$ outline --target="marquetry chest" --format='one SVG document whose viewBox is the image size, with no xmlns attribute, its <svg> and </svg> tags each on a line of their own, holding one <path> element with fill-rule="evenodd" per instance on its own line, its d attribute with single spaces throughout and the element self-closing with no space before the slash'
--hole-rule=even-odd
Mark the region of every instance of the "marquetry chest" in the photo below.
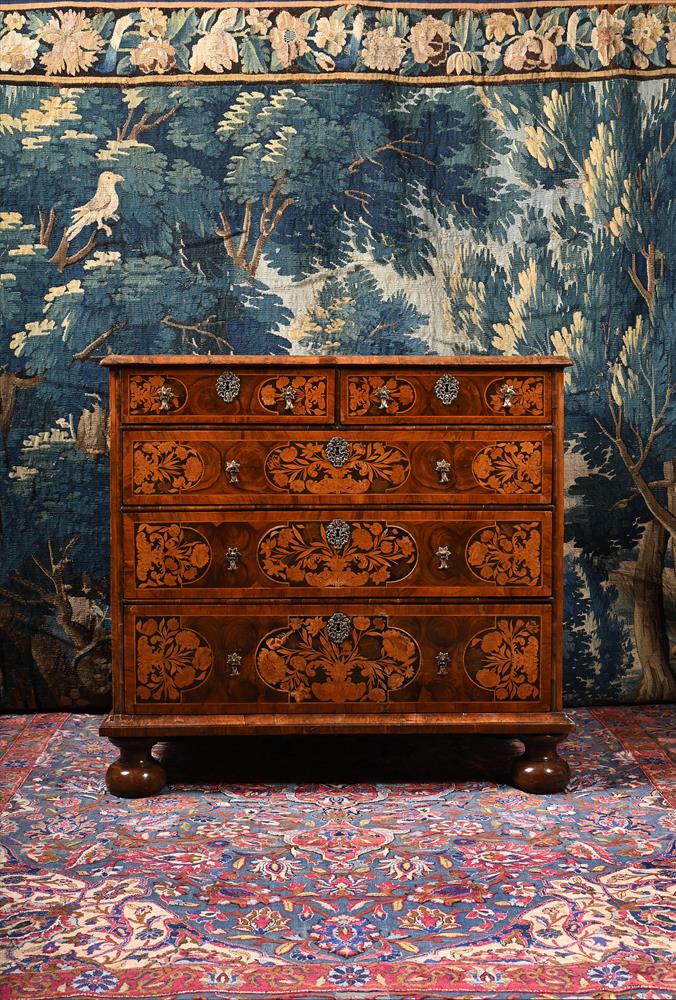
<svg viewBox="0 0 676 1000">
<path fill-rule="evenodd" d="M 563 367 L 570 362 L 560 357 L 309 358 L 297 357 L 110 357 L 105 360 L 111 379 L 111 497 L 114 706 L 101 731 L 120 748 L 120 758 L 108 769 L 108 788 L 117 795 L 138 796 L 157 792 L 166 779 L 151 751 L 154 742 L 177 735 L 442 731 L 502 734 L 522 740 L 526 750 L 513 767 L 513 781 L 524 790 L 546 792 L 564 789 L 569 772 L 555 746 L 572 728 L 561 704 L 562 616 Z"/>
</svg>

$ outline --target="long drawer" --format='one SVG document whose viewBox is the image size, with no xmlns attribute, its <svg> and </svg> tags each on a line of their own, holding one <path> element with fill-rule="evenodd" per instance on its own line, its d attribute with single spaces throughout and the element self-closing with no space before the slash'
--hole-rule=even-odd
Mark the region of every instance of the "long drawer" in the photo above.
<svg viewBox="0 0 676 1000">
<path fill-rule="evenodd" d="M 125 610 L 125 709 L 138 714 L 277 713 L 342 711 L 382 713 L 419 711 L 525 712 L 551 707 L 551 609 L 549 605 L 448 605 L 392 604 L 381 606 L 368 604 L 284 604 L 262 610 L 258 605 L 215 606 L 194 604 L 129 605 Z"/>
<path fill-rule="evenodd" d="M 478 371 L 449 367 L 441 370 L 399 367 L 394 371 L 374 373 L 373 366 L 341 372 L 340 405 L 340 419 L 347 424 L 458 424 L 544 424 L 551 421 L 551 373 L 542 371 L 485 369 Z"/>
<path fill-rule="evenodd" d="M 124 433 L 123 460 L 123 497 L 126 504 L 151 506 L 248 506 L 253 504 L 319 506 L 380 503 L 442 505 L 485 504 L 518 506 L 552 503 L 552 442 L 549 430 L 465 430 L 395 431 L 383 428 L 371 431 L 232 431 L 152 431 L 133 429 Z"/>
<path fill-rule="evenodd" d="M 424 510 L 365 510 L 357 508 L 322 512 L 260 512 L 255 514 L 175 511 L 125 514 L 123 518 L 125 597 L 137 600 L 180 598 L 279 598 L 349 595 L 408 597 L 548 597 L 551 593 L 551 555 L 552 515 L 547 511 L 511 512 Z"/>
</svg>

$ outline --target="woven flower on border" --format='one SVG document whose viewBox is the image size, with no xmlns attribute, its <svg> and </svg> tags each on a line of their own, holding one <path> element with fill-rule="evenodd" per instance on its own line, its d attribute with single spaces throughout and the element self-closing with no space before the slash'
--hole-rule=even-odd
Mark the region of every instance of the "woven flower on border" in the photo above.
<svg viewBox="0 0 676 1000">
<path fill-rule="evenodd" d="M 468 77 L 513 78 L 558 70 L 582 74 L 610 68 L 644 71 L 676 65 L 676 12 L 667 6 L 652 8 L 638 4 L 609 8 L 563 6 L 503 11 L 439 10 L 378 8 L 356 4 L 331 8 L 325 13 L 318 7 L 263 10 L 236 6 L 220 11 L 203 8 L 144 8 L 99 12 L 91 15 L 79 10 L 35 8 L 28 17 L 14 12 L 4 16 L 5 33 L 0 36 L 0 73 L 43 75 L 50 78 L 88 72 L 101 76 L 149 78 L 180 74 L 198 78 L 294 73 L 315 75 L 344 74 L 374 74 L 416 79 L 445 76 L 450 82 Z"/>
</svg>

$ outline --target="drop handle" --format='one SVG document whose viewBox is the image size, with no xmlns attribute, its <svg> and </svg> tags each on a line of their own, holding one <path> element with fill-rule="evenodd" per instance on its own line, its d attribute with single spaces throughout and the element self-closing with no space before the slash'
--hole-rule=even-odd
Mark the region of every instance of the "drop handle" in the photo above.
<svg viewBox="0 0 676 1000">
<path fill-rule="evenodd" d="M 375 394 L 379 402 L 379 409 L 387 411 L 391 398 L 391 393 L 387 386 L 381 386 L 376 390 Z"/>
<path fill-rule="evenodd" d="M 175 396 L 174 391 L 169 383 L 166 382 L 158 388 L 155 393 L 160 405 L 160 412 L 169 412 L 171 408 L 171 403 Z"/>
<path fill-rule="evenodd" d="M 436 654 L 437 674 L 441 676 L 446 674 L 450 661 L 450 654 L 446 651 L 441 651 Z"/>
<path fill-rule="evenodd" d="M 239 482 L 238 475 L 240 464 L 237 460 L 227 460 L 225 466 L 225 471 L 229 478 L 229 484 L 236 484 Z"/>
<path fill-rule="evenodd" d="M 439 459 L 435 465 L 435 470 L 438 475 L 440 484 L 448 484 L 450 480 L 449 476 L 451 469 L 451 464 L 445 459 Z"/>
<path fill-rule="evenodd" d="M 240 668 L 242 661 L 242 655 L 236 652 L 227 654 L 226 659 L 226 665 L 230 671 L 230 676 L 238 676 L 240 673 Z"/>
<path fill-rule="evenodd" d="M 225 551 L 226 566 L 226 570 L 230 572 L 238 569 L 241 556 L 240 550 L 236 547 L 230 547 Z"/>
<path fill-rule="evenodd" d="M 502 400 L 502 406 L 505 411 L 510 410 L 512 406 L 514 397 L 518 395 L 516 388 L 512 385 L 508 383 L 504 383 L 498 390 L 499 395 Z"/>
<path fill-rule="evenodd" d="M 446 546 L 439 546 L 435 552 L 435 554 L 439 562 L 438 567 L 439 570 L 445 570 L 449 568 L 449 559 L 453 552 Z"/>
<path fill-rule="evenodd" d="M 290 385 L 280 388 L 280 395 L 285 404 L 284 409 L 286 411 L 293 411 L 297 394 L 296 389 Z"/>
</svg>

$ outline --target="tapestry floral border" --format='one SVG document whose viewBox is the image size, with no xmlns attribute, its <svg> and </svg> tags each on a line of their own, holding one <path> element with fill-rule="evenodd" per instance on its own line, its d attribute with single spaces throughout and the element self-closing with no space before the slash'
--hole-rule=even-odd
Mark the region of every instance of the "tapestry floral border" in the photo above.
<svg viewBox="0 0 676 1000">
<path fill-rule="evenodd" d="M 628 75 L 659 76 L 676 74 L 676 8 L 662 4 L 598 6 L 592 3 L 582 6 L 480 8 L 470 9 L 442 4 L 425 7 L 393 7 L 364 4 L 304 7 L 293 4 L 170 7 L 139 5 L 105 10 L 102 6 L 17 7 L 3 11 L 0 20 L 0 82 L 70 85 L 114 83 L 236 82 L 246 80 L 384 80 L 448 84 Z"/>
</svg>

